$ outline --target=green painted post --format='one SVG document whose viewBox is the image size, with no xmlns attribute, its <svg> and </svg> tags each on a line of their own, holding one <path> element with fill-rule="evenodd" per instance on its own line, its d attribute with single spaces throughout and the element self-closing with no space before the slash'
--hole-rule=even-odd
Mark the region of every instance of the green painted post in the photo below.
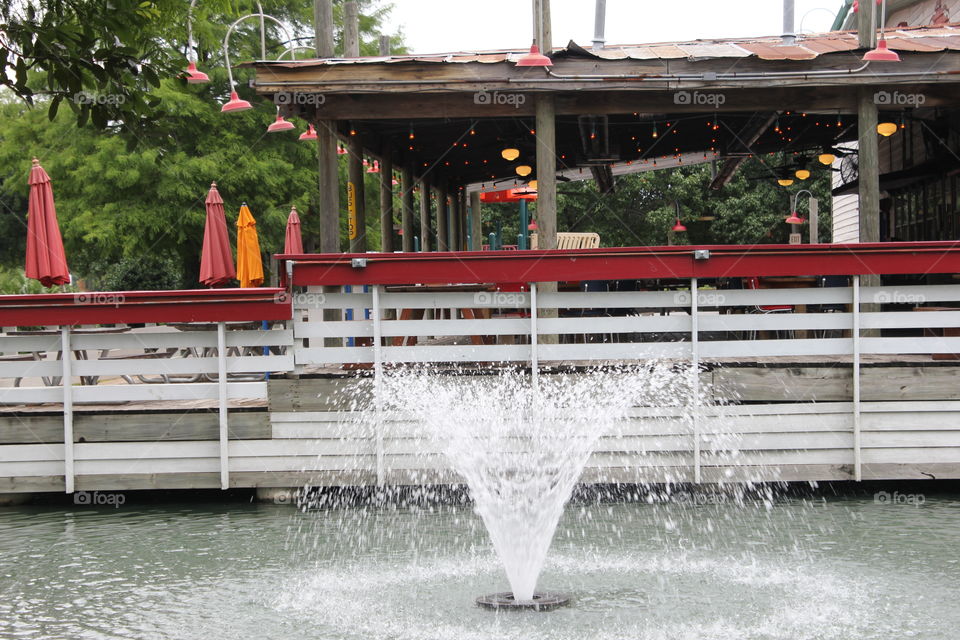
<svg viewBox="0 0 960 640">
<path fill-rule="evenodd" d="M 518 236 L 520 239 L 518 243 L 518 249 L 523 250 L 528 249 L 527 236 L 527 228 L 529 224 L 529 217 L 527 201 L 524 199 L 520 199 L 520 228 Z"/>
</svg>

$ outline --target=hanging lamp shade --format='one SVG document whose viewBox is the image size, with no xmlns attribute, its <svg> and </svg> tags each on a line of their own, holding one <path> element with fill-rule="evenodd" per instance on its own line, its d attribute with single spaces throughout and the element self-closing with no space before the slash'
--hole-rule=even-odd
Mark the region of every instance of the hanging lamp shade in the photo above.
<svg viewBox="0 0 960 640">
<path fill-rule="evenodd" d="M 337 151 L 337 155 L 345 155 L 349 152 L 341 145 L 338 145 Z"/>
<path fill-rule="evenodd" d="M 185 71 L 187 84 L 200 84 L 209 82 L 209 78 L 208 75 L 198 70 L 195 61 L 188 61 L 188 65 Z"/>
<path fill-rule="evenodd" d="M 519 157 L 520 153 L 518 149 L 511 147 L 509 147 L 502 150 L 501 155 L 504 159 L 510 162 L 514 161 Z"/>
<path fill-rule="evenodd" d="M 863 57 L 863 61 L 880 62 L 900 62 L 900 57 L 896 52 L 888 48 L 886 39 L 880 39 L 876 48 L 867 52 Z"/>
<path fill-rule="evenodd" d="M 530 51 L 517 60 L 516 66 L 521 67 L 548 67 L 552 66 L 552 61 L 545 55 L 541 53 L 535 40 L 531 46 Z"/>
<path fill-rule="evenodd" d="M 682 224 L 678 217 L 675 224 L 671 229 L 672 231 L 677 232 L 686 232 L 687 228 Z"/>
<path fill-rule="evenodd" d="M 274 123 L 270 124 L 267 129 L 267 133 L 273 133 L 291 130 L 295 128 L 293 123 L 286 121 L 283 116 L 278 114 Z"/>
<path fill-rule="evenodd" d="M 898 124 L 891 122 L 882 122 L 877 125 L 877 132 L 881 135 L 885 137 L 891 136 L 898 131 Z"/>
<path fill-rule="evenodd" d="M 836 159 L 835 155 L 829 152 L 824 152 L 818 156 L 818 161 L 822 164 L 828 166 L 832 165 Z"/>
<path fill-rule="evenodd" d="M 318 136 L 313 125 L 309 124 L 307 130 L 299 136 L 299 141 L 317 140 Z"/>
<path fill-rule="evenodd" d="M 787 177 L 788 178 L 779 178 L 777 181 L 780 186 L 791 186 L 794 182 L 795 181 L 791 178 Z"/>
<path fill-rule="evenodd" d="M 222 106 L 221 111 L 222 113 L 237 112 L 252 109 L 252 105 L 248 101 L 240 99 L 237 92 L 235 90 L 231 92 L 229 101 Z"/>
<path fill-rule="evenodd" d="M 800 168 L 795 172 L 795 176 L 800 180 L 806 180 L 810 177 L 811 173 L 810 171 L 804 168 Z"/>
<path fill-rule="evenodd" d="M 515 172 L 522 177 L 526 177 L 532 173 L 532 168 L 528 165 L 520 165 L 515 168 Z"/>
<path fill-rule="evenodd" d="M 805 223 L 805 219 L 798 216 L 797 212 L 792 212 L 789 217 L 785 218 L 785 223 L 790 224 L 801 224 Z"/>
<path fill-rule="evenodd" d="M 379 162 L 375 159 L 371 166 L 367 169 L 367 173 L 376 174 L 380 173 L 380 169 Z"/>
</svg>

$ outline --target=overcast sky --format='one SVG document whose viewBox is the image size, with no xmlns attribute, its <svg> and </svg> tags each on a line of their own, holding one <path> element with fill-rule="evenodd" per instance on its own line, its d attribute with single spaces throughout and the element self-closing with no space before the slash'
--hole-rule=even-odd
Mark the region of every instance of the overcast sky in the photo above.
<svg viewBox="0 0 960 640">
<path fill-rule="evenodd" d="M 607 0 L 606 40 L 608 44 L 629 44 L 743 36 L 780 35 L 782 30 L 782 0 Z M 391 33 L 402 27 L 408 47 L 415 53 L 427 53 L 528 47 L 532 37 L 532 0 L 393 0 L 395 7 L 386 27 Z M 572 39 L 582 45 L 590 45 L 593 36 L 595 0 L 551 0 L 554 46 L 562 46 Z M 828 30 L 844 0 L 796 0 L 796 29 L 808 33 Z"/>
</svg>

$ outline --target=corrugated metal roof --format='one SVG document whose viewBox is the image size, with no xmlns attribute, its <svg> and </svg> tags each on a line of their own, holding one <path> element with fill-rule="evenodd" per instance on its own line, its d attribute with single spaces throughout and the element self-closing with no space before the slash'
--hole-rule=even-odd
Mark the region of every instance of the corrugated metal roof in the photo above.
<svg viewBox="0 0 960 640">
<path fill-rule="evenodd" d="M 859 46 L 856 32 L 832 32 L 823 34 L 800 35 L 794 45 L 783 45 L 780 37 L 738 38 L 681 42 L 607 46 L 597 52 L 571 41 L 566 47 L 552 50 L 553 58 L 582 57 L 606 60 L 657 60 L 686 59 L 690 61 L 724 58 L 740 58 L 755 57 L 765 60 L 810 60 L 820 56 L 857 50 Z M 516 60 L 527 51 L 490 51 L 458 52 L 377 57 L 268 61 L 258 61 L 257 64 L 268 64 L 285 67 L 356 64 L 439 63 L 475 63 L 490 64 Z M 945 51 L 960 51 L 960 23 L 930 27 L 903 28 L 888 32 L 887 38 L 890 49 L 908 52 L 927 53 Z"/>
</svg>

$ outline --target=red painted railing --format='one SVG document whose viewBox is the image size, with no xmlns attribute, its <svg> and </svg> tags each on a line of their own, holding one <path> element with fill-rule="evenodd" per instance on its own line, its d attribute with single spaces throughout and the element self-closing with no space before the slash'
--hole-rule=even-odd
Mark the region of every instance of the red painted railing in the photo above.
<svg viewBox="0 0 960 640">
<path fill-rule="evenodd" d="M 218 289 L 163 291 L 95 292 L 0 296 L 0 327 L 96 324 L 174 322 L 271 321 L 291 319 L 291 305 L 283 289 L 271 288 L 252 289 Z"/>
<path fill-rule="evenodd" d="M 285 263 L 293 262 L 293 285 L 317 285 L 414 284 L 521 282 L 679 278 L 716 278 L 758 276 L 960 273 L 960 242 L 895 243 L 792 245 L 726 245 L 607 248 L 583 250 L 407 253 L 403 254 L 333 254 L 278 255 L 284 280 L 287 272 Z M 695 258 L 695 250 L 709 250 L 709 258 Z M 365 260 L 365 266 L 353 266 L 354 259 Z"/>
</svg>

